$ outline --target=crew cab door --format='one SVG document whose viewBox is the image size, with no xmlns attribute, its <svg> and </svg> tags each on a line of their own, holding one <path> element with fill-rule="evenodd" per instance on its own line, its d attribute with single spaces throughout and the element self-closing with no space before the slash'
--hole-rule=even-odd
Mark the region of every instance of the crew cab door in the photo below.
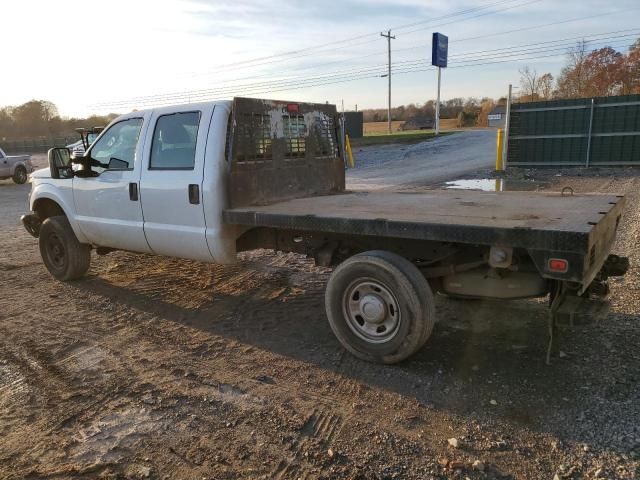
<svg viewBox="0 0 640 480">
<path fill-rule="evenodd" d="M 210 105 L 199 105 L 195 107 L 171 107 L 154 110 L 145 144 L 145 164 L 140 181 L 142 209 L 144 213 L 144 231 L 150 247 L 157 254 L 206 261 L 213 260 L 206 241 L 206 228 L 202 194 L 206 144 L 208 132 L 214 107 Z"/>
<path fill-rule="evenodd" d="M 147 127 L 150 114 L 134 114 L 111 125 L 85 154 L 105 165 L 111 163 L 109 169 L 91 168 L 98 175 L 86 177 L 73 176 L 73 193 L 78 225 L 87 238 L 95 245 L 140 252 L 151 252 L 144 234 L 142 209 L 139 192 L 139 180 L 142 167 L 143 145 L 139 140 Z"/>
</svg>

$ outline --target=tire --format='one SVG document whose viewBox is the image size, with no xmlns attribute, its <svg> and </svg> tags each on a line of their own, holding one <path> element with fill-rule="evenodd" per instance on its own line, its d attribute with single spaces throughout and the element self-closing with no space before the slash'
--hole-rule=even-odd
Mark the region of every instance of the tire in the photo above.
<svg viewBox="0 0 640 480">
<path fill-rule="evenodd" d="M 46 219 L 41 225 L 39 237 L 39 247 L 44 264 L 53 277 L 62 281 L 68 281 L 77 279 L 85 275 L 90 265 L 90 246 L 79 242 L 65 216 L 54 216 Z"/>
<path fill-rule="evenodd" d="M 378 363 L 393 364 L 404 360 L 422 347 L 430 336 L 435 322 L 435 311 L 433 294 L 426 280 L 415 265 L 399 255 L 384 251 L 369 251 L 349 258 L 335 269 L 328 282 L 325 295 L 325 307 L 330 327 L 342 345 L 357 358 Z"/>
<path fill-rule="evenodd" d="M 18 166 L 17 166 L 12 177 L 14 183 L 19 184 L 24 184 L 28 180 L 28 176 L 27 171 L 24 166 L 20 165 Z"/>
</svg>

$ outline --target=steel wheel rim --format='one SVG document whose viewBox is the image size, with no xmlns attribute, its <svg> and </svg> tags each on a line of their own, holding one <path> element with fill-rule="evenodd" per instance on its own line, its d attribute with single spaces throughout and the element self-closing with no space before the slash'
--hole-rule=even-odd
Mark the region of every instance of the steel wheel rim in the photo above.
<svg viewBox="0 0 640 480">
<path fill-rule="evenodd" d="M 401 320 L 401 314 L 396 297 L 388 287 L 381 282 L 368 278 L 360 278 L 353 281 L 344 292 L 342 304 L 344 317 L 351 331 L 360 338 L 370 343 L 384 343 L 389 341 L 397 334 Z"/>
<path fill-rule="evenodd" d="M 60 268 L 64 267 L 65 259 L 65 250 L 64 245 L 57 234 L 53 233 L 48 236 L 46 244 L 46 249 L 48 258 L 51 264 L 53 264 L 56 268 Z"/>
</svg>

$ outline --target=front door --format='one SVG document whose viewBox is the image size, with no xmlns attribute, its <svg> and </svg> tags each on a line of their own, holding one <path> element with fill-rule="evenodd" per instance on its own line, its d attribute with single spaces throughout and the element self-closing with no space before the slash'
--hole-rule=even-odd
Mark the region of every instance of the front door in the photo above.
<svg viewBox="0 0 640 480">
<path fill-rule="evenodd" d="M 103 164 L 111 164 L 108 169 L 92 168 L 99 175 L 90 177 L 74 176 L 73 181 L 74 199 L 79 227 L 92 244 L 137 252 L 151 252 L 144 234 L 142 208 L 138 192 L 143 150 L 139 140 L 142 129 L 146 127 L 149 114 L 124 119 L 112 125 L 91 147 L 87 154 L 93 159 Z"/>
<path fill-rule="evenodd" d="M 144 229 L 147 241 L 154 253 L 158 254 L 204 261 L 213 261 L 206 239 L 206 227 L 202 197 L 205 151 L 209 127 L 214 106 L 200 105 L 196 107 L 170 107 L 154 111 L 149 132 L 146 137 L 145 152 L 145 164 L 141 178 L 141 201 L 144 214 Z"/>
</svg>

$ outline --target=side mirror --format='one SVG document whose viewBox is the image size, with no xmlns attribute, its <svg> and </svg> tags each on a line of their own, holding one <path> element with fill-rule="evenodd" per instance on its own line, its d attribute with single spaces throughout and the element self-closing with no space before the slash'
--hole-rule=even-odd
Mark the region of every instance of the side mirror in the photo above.
<svg viewBox="0 0 640 480">
<path fill-rule="evenodd" d="M 73 172 L 71 164 L 71 157 L 69 149 L 64 147 L 57 147 L 49 150 L 48 153 L 48 162 L 52 179 L 56 179 L 73 177 Z"/>
<path fill-rule="evenodd" d="M 116 158 L 112 157 L 109 162 L 108 165 L 108 170 L 119 170 L 128 169 L 130 164 L 126 161 Z"/>
</svg>

